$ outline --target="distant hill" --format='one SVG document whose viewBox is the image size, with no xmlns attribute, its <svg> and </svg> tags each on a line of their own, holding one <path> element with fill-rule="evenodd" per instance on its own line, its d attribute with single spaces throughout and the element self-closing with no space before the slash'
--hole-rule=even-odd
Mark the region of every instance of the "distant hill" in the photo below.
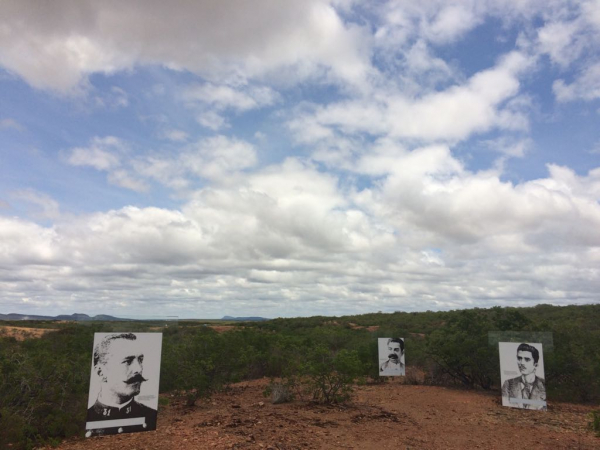
<svg viewBox="0 0 600 450">
<path fill-rule="evenodd" d="M 131 321 L 135 319 L 120 318 L 108 315 L 102 315 L 90 316 L 86 314 L 77 313 L 70 315 L 47 316 L 37 315 L 30 315 L 15 313 L 8 314 L 0 314 L 0 321 L 12 321 L 35 320 L 52 320 L 75 321 L 83 322 L 84 321 Z M 260 317 L 239 317 L 225 316 L 220 320 L 227 321 L 252 321 L 256 322 L 269 320 L 271 319 Z"/>
<path fill-rule="evenodd" d="M 77 321 L 119 321 L 132 320 L 130 319 L 125 319 L 107 315 L 97 315 L 92 317 L 86 314 L 77 313 L 70 315 L 47 316 L 35 315 L 29 315 L 14 313 L 8 314 L 0 314 L 0 320 L 20 321 L 23 320 L 54 320 Z"/>
<path fill-rule="evenodd" d="M 266 321 L 271 319 L 260 317 L 239 317 L 225 316 L 220 320 L 227 321 Z"/>
</svg>

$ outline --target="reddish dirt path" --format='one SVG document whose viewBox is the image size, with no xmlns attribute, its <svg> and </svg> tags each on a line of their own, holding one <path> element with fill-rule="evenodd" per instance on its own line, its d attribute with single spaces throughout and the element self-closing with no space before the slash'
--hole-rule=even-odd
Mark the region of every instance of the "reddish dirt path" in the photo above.
<svg viewBox="0 0 600 450">
<path fill-rule="evenodd" d="M 553 449 L 600 449 L 600 439 L 587 429 L 588 415 L 593 407 L 551 402 L 547 412 L 519 410 L 501 407 L 499 395 L 435 387 L 404 385 L 398 380 L 380 385 L 358 387 L 351 405 L 340 407 L 315 406 L 297 401 L 288 404 L 274 405 L 262 395 L 266 379 L 235 385 L 229 392 L 216 395 L 209 401 L 199 402 L 195 408 L 186 408 L 181 400 L 171 399 L 170 404 L 160 409 L 157 431 L 99 438 L 71 440 L 60 445 L 58 449 L 120 450 L 237 449 L 357 449 L 373 450 L 394 449 Z"/>
</svg>

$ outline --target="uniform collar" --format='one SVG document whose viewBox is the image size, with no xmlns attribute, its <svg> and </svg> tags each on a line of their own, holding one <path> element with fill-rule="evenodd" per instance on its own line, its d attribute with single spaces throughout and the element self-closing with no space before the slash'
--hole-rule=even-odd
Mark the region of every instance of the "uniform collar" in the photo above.
<svg viewBox="0 0 600 450">
<path fill-rule="evenodd" d="M 129 401 L 123 404 L 118 404 L 120 405 L 114 404 L 110 404 L 104 403 L 98 399 L 98 403 L 102 405 L 104 407 L 108 407 L 117 409 L 120 411 L 124 408 L 128 406 L 133 402 L 134 398 L 132 397 Z"/>
</svg>

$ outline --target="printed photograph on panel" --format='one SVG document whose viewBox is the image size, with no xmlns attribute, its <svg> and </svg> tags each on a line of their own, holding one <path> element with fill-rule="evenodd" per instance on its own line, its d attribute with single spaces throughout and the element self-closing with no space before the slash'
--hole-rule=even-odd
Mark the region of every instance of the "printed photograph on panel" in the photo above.
<svg viewBox="0 0 600 450">
<path fill-rule="evenodd" d="M 95 333 L 86 424 L 86 437 L 155 430 L 157 417 L 162 333 Z"/>
<path fill-rule="evenodd" d="M 509 407 L 538 410 L 546 410 L 546 392 L 542 343 L 513 343 L 499 342 L 502 395 L 502 404 Z"/>
<path fill-rule="evenodd" d="M 379 371 L 380 376 L 405 376 L 405 363 L 404 338 L 378 338 Z"/>
</svg>

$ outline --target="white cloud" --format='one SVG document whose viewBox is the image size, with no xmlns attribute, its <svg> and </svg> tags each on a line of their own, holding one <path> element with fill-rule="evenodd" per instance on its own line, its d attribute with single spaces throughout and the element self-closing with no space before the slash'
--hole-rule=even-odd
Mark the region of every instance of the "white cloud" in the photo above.
<svg viewBox="0 0 600 450">
<path fill-rule="evenodd" d="M 529 138 L 517 138 L 505 136 L 494 140 L 484 141 L 484 145 L 491 149 L 508 157 L 515 157 L 520 158 L 524 157 L 526 153 L 533 145 L 533 141 Z"/>
<path fill-rule="evenodd" d="M 361 190 L 344 188 L 337 177 L 294 159 L 240 177 L 234 185 L 201 188 L 181 210 L 130 207 L 83 216 L 45 228 L 19 219 L 0 217 L 0 265 L 11 271 L 0 271 L 0 284 L 9 303 L 17 291 L 38 305 L 70 296 L 65 308 L 73 309 L 92 298 L 102 300 L 102 310 L 132 315 L 142 304 L 183 316 L 194 316 L 201 307 L 204 316 L 219 316 L 229 308 L 246 313 L 252 311 L 271 316 L 313 313 L 337 314 L 376 310 L 457 308 L 469 304 L 529 305 L 540 302 L 594 302 L 597 295 L 597 266 L 600 261 L 600 168 L 583 177 L 566 168 L 550 165 L 548 178 L 516 184 L 501 181 L 497 172 L 468 172 L 445 146 L 429 146 L 410 151 L 389 146 L 380 146 L 380 154 L 361 161 L 361 171 L 379 175 L 381 182 Z"/>
<path fill-rule="evenodd" d="M 523 54 L 513 53 L 508 55 L 494 68 L 475 74 L 466 85 L 454 87 L 442 92 L 430 94 L 414 102 L 399 98 L 389 104 L 391 118 L 390 131 L 392 135 L 425 139 L 464 139 L 474 132 L 484 131 L 498 124 L 498 110 L 502 102 L 517 94 L 519 87 L 518 74 L 528 66 L 529 62 Z"/>
<path fill-rule="evenodd" d="M 205 178 L 218 182 L 225 182 L 228 176 L 236 172 L 253 167 L 257 162 L 255 149 L 252 145 L 244 141 L 234 139 L 230 139 L 224 136 L 217 136 L 199 142 L 191 149 L 183 154 L 180 159 L 181 163 L 191 172 Z"/>
<path fill-rule="evenodd" d="M 328 1 L 320 0 L 289 3 L 281 3 L 264 0 L 245 5 L 231 0 L 211 4 L 180 1 L 168 4 L 139 2 L 113 3 L 82 1 L 76 4 L 63 0 L 44 6 L 29 1 L 13 2 L 4 6 L 0 29 L 0 64 L 38 88 L 68 92 L 82 83 L 87 75 L 98 72 L 111 73 L 141 64 L 159 64 L 178 70 L 188 70 L 214 80 L 221 80 L 234 72 L 243 78 L 264 75 L 281 68 L 301 66 L 296 72 L 312 74 L 321 66 L 330 68 L 334 76 L 356 83 L 361 83 L 368 66 L 368 56 L 364 47 L 365 33 L 356 26 L 346 27 Z"/>
<path fill-rule="evenodd" d="M 169 129 L 162 132 L 161 133 L 161 138 L 162 138 L 175 142 L 184 142 L 188 140 L 189 136 L 185 131 L 177 129 Z"/>
<path fill-rule="evenodd" d="M 424 40 L 418 40 L 405 55 L 408 75 L 419 80 L 420 85 L 425 85 L 424 77 L 428 77 L 433 85 L 437 83 L 447 83 L 453 80 L 454 76 L 453 70 L 444 60 L 433 55 Z"/>
<path fill-rule="evenodd" d="M 567 66 L 577 59 L 583 50 L 585 43 L 576 37 L 580 29 L 580 22 L 572 22 L 557 22 L 549 23 L 539 30 L 538 37 L 541 51 L 548 54 L 552 61 L 562 66 Z"/>
<path fill-rule="evenodd" d="M 133 176 L 123 165 L 129 162 L 128 151 L 129 149 L 128 144 L 123 140 L 113 136 L 107 136 L 105 137 L 95 137 L 91 139 L 90 146 L 85 148 L 79 147 L 70 150 L 65 157 L 67 163 L 74 166 L 85 166 L 92 167 L 100 171 L 108 172 L 107 179 L 110 184 L 138 192 L 146 192 L 150 188 L 147 184 Z"/>
<path fill-rule="evenodd" d="M 239 89 L 224 85 L 216 85 L 209 82 L 204 84 L 191 86 L 184 90 L 183 95 L 186 101 L 197 101 L 219 110 L 230 109 L 241 112 L 270 105 L 277 101 L 278 95 L 275 91 L 265 86 L 244 87 Z"/>
<path fill-rule="evenodd" d="M 587 177 L 579 177 L 570 170 L 550 165 L 550 178 L 535 180 L 516 185 L 501 181 L 498 174 L 493 172 L 469 173 L 450 153 L 448 148 L 440 146 L 419 149 L 390 158 L 384 155 L 363 160 L 363 169 L 381 173 L 385 170 L 389 175 L 379 189 L 364 192 L 359 196 L 360 204 L 373 209 L 373 214 L 388 216 L 396 228 L 403 231 L 406 238 L 419 242 L 424 240 L 434 247 L 450 242 L 481 246 L 476 252 L 493 250 L 494 253 L 539 251 L 560 241 L 563 248 L 600 244 L 600 208 L 597 201 L 600 196 L 598 171 L 591 171 Z"/>
<path fill-rule="evenodd" d="M 473 2 L 464 5 L 458 4 L 445 6 L 439 10 L 431 22 L 426 25 L 424 31 L 424 35 L 432 42 L 444 43 L 454 41 L 476 26 L 482 19 L 482 17 L 478 17 L 475 12 Z"/>
<path fill-rule="evenodd" d="M 508 28 L 515 23 L 519 25 L 539 16 L 548 16 L 552 17 L 563 8 L 564 3 L 559 0 L 517 0 L 509 2 L 498 0 L 430 0 L 420 2 L 391 0 L 383 3 L 371 6 L 372 11 L 379 19 L 378 25 L 375 35 L 380 44 L 391 49 L 403 48 L 414 40 L 422 38 L 436 45 L 445 45 L 452 44 L 482 23 L 488 18 L 492 17 L 501 21 Z"/>
<path fill-rule="evenodd" d="M 189 181 L 186 177 L 186 168 L 175 159 L 168 159 L 159 155 L 155 156 L 151 155 L 143 158 L 138 158 L 132 162 L 133 168 L 139 176 L 153 179 L 170 188 L 175 189 L 183 189 L 189 187 Z"/>
<path fill-rule="evenodd" d="M 452 86 L 445 90 L 426 94 L 419 98 L 410 98 L 398 93 L 380 93 L 379 97 L 344 101 L 315 108 L 314 113 L 301 113 L 288 124 L 299 142 L 317 142 L 324 139 L 330 140 L 337 130 L 342 134 L 362 134 L 429 141 L 447 140 L 452 141 L 467 139 L 474 133 L 487 131 L 495 127 L 507 129 L 521 129 L 528 124 L 520 103 L 511 103 L 506 101 L 517 98 L 520 85 L 518 76 L 531 67 L 532 61 L 520 52 L 513 52 L 503 56 L 495 67 L 476 73 L 465 84 Z"/>
<path fill-rule="evenodd" d="M 225 118 L 213 111 L 207 111 L 200 114 L 197 118 L 197 122 L 201 125 L 214 131 L 217 131 L 229 127 L 229 125 Z"/>
<path fill-rule="evenodd" d="M 120 169 L 109 172 L 108 180 L 111 184 L 138 192 L 145 192 L 149 190 L 149 186 L 141 180 L 135 178 L 129 173 L 126 170 Z"/>
<path fill-rule="evenodd" d="M 59 203 L 47 194 L 31 189 L 25 189 L 21 190 L 18 190 L 11 193 L 11 198 L 22 201 L 34 206 L 36 209 L 33 213 L 34 217 L 45 219 L 56 219 L 60 217 L 60 210 Z"/>
<path fill-rule="evenodd" d="M 591 101 L 600 98 L 600 61 L 596 64 L 589 66 L 577 77 L 573 83 L 567 84 L 562 80 L 556 80 L 553 85 L 553 90 L 556 97 L 559 102 L 565 102 L 577 100 Z"/>
<path fill-rule="evenodd" d="M 252 144 L 239 140 L 219 135 L 211 138 L 207 138 L 185 147 L 175 155 L 162 155 L 158 153 L 154 155 L 139 156 L 131 162 L 138 175 L 154 179 L 167 186 L 174 189 L 184 189 L 189 187 L 191 178 L 204 178 L 218 184 L 231 182 L 235 180 L 236 173 L 254 167 L 257 162 L 256 151 Z"/>
<path fill-rule="evenodd" d="M 585 1 L 585 0 L 581 2 L 582 14 L 585 19 L 597 29 L 600 30 L 600 0 L 591 0 Z"/>
<path fill-rule="evenodd" d="M 380 41 L 387 42 L 395 46 L 402 46 L 409 42 L 414 36 L 418 35 L 436 44 L 444 44 L 453 42 L 479 23 L 484 17 L 485 9 L 476 7 L 479 2 L 467 1 L 427 1 L 421 2 L 389 1 L 374 8 L 374 13 L 379 15 L 380 22 L 376 35 Z"/>
<path fill-rule="evenodd" d="M 124 142 L 120 139 L 113 136 L 95 137 L 91 140 L 89 147 L 78 147 L 71 150 L 66 158 L 67 163 L 76 166 L 87 166 L 92 167 L 98 170 L 104 171 L 112 169 L 120 165 L 120 159 L 119 154 L 125 147 Z"/>
<path fill-rule="evenodd" d="M 52 228 L 45 228 L 28 221 L 16 218 L 8 218 L 0 216 L 0 266 L 7 267 L 14 265 L 15 270 L 14 277 L 19 269 L 26 269 L 28 265 L 45 264 L 56 264 L 60 262 L 60 256 L 56 245 L 56 234 Z"/>
</svg>

